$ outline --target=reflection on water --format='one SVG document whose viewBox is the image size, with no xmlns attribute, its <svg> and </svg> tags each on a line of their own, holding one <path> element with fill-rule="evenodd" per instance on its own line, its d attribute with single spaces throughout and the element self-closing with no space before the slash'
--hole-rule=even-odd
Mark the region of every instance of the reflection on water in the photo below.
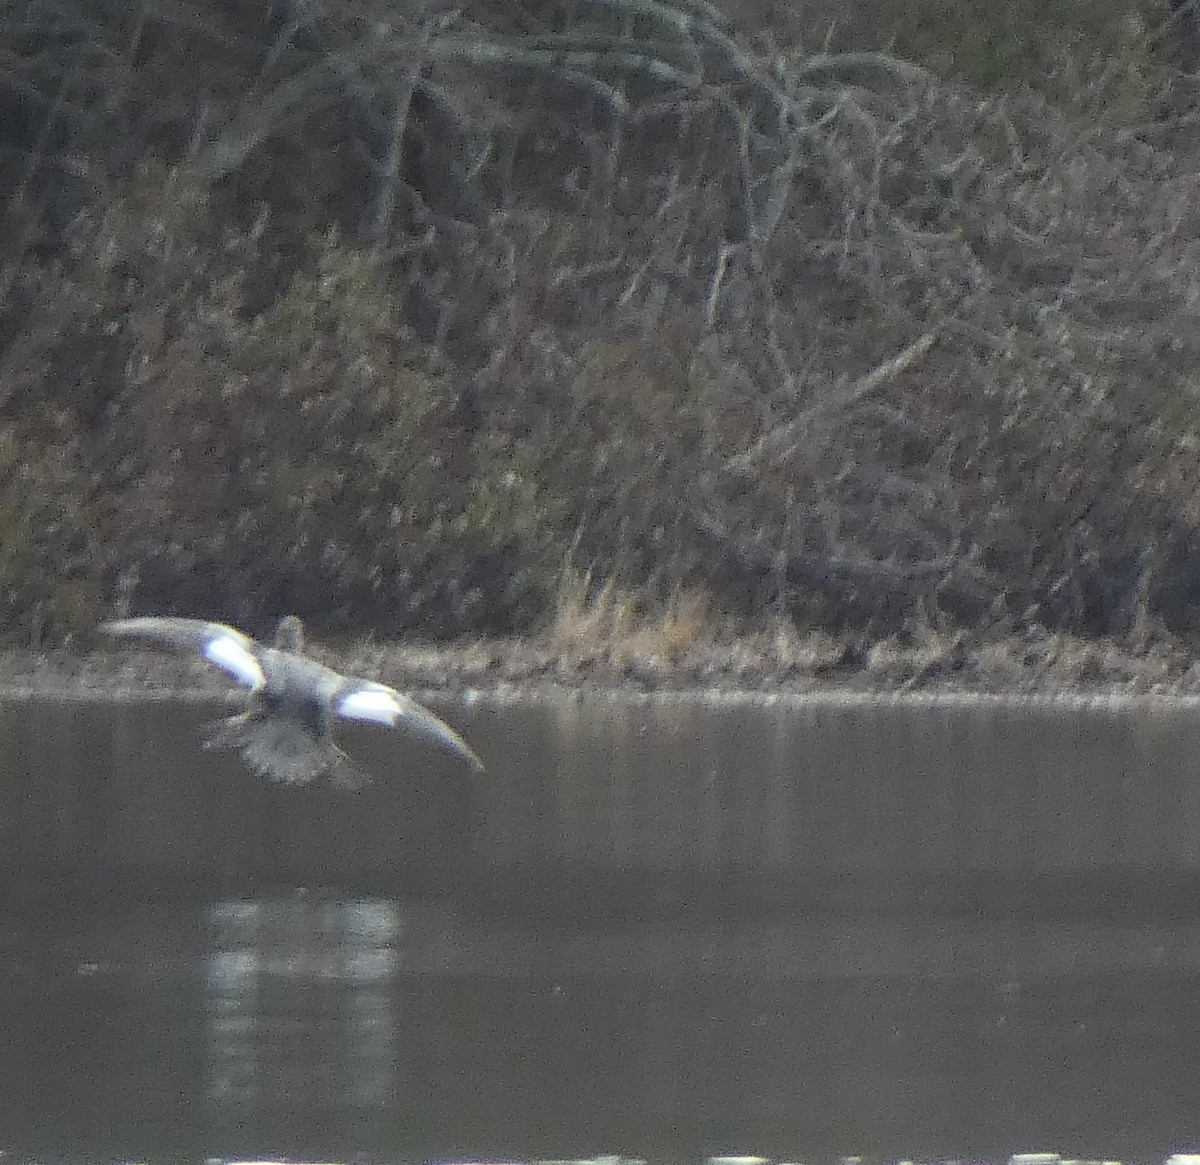
<svg viewBox="0 0 1200 1165">
<path fill-rule="evenodd" d="M 1148 699 L 1037 700 L 817 697 L 750 700 L 642 699 L 590 692 L 586 697 L 438 708 L 478 744 L 490 767 L 477 780 L 451 757 L 387 738 L 363 763 L 378 776 L 375 785 L 351 797 L 321 785 L 284 789 L 248 778 L 237 756 L 197 747 L 199 729 L 220 707 L 183 701 L 114 704 L 29 699 L 0 705 L 0 852 L 24 868 L 123 870 L 128 864 L 215 882 L 236 875 L 257 883 L 446 887 L 464 881 L 563 875 L 741 874 L 796 885 L 845 871 L 926 872 L 938 881 L 970 873 L 1170 868 L 1200 874 L 1200 782 L 1195 779 L 1194 746 L 1200 701 Z"/>
<path fill-rule="evenodd" d="M 605 1151 L 671 1163 L 734 1150 L 818 1163 L 843 1156 L 997 1159 L 1030 1147 L 1140 1162 L 1197 1144 L 1200 1085 L 1200 784 L 1194 772 L 1194 706 L 1111 701 L 1080 704 L 824 700 L 756 704 L 604 699 L 473 709 L 469 734 L 490 761 L 487 780 L 472 784 L 446 760 L 411 754 L 362 795 L 268 786 L 195 745 L 195 725 L 212 711 L 181 704 L 0 707 L 0 845 L 11 879 L 0 879 L 0 1149 L 13 1159 L 170 1161 L 259 1156 L 410 1162 L 454 1156 L 568 1158 Z"/>
<path fill-rule="evenodd" d="M 208 957 L 204 984 L 210 1077 L 206 1094 L 218 1110 L 239 1113 L 280 1105 L 359 1109 L 384 1106 L 393 1095 L 395 1058 L 392 984 L 396 970 L 396 941 L 400 925 L 396 904 L 384 901 L 311 901 L 305 895 L 278 900 L 221 902 L 211 909 L 213 953 Z"/>
<path fill-rule="evenodd" d="M 1200 1091 L 1200 926 L 989 923 L 965 918 L 896 920 L 728 919 L 694 909 L 686 919 L 645 918 L 632 902 L 623 923 L 590 930 L 560 918 L 526 928 L 465 917 L 452 906 L 312 893 L 229 900 L 193 908 L 143 907 L 11 923 L 0 990 L 7 1040 L 0 1048 L 0 1149 L 67 1160 L 113 1156 L 154 1161 L 213 1155 L 335 1156 L 404 1162 L 459 1155 L 561 1157 L 605 1150 L 673 1162 L 733 1149 L 821 1161 L 844 1155 L 1002 1158 L 1015 1149 L 1047 1145 L 1083 1156 L 1154 1160 L 1195 1137 L 1195 1097 Z"/>
</svg>

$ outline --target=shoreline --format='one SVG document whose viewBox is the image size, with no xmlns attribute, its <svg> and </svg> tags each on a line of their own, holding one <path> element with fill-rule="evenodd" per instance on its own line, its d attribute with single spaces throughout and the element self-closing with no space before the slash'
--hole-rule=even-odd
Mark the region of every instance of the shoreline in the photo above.
<svg viewBox="0 0 1200 1165">
<path fill-rule="evenodd" d="M 903 694 L 1200 696 L 1200 666 L 1183 644 L 1164 638 L 1136 651 L 1119 643 L 1046 633 L 994 638 L 929 633 L 912 642 L 835 637 L 819 632 L 806 635 L 768 633 L 693 643 L 682 649 L 660 650 L 653 643 L 619 642 L 592 646 L 558 645 L 544 637 L 479 641 L 451 646 L 399 642 L 315 647 L 311 654 L 350 674 L 380 680 L 403 690 L 431 693 L 531 691 L 728 694 Z M 0 655 L 0 694 L 63 696 L 107 693 L 114 696 L 199 695 L 229 691 L 230 682 L 197 659 L 141 647 L 2 651 Z"/>
</svg>

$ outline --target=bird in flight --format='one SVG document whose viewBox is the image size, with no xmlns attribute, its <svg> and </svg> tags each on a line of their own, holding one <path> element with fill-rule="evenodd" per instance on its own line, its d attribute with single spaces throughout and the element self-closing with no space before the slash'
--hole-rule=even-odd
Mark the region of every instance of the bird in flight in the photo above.
<svg viewBox="0 0 1200 1165">
<path fill-rule="evenodd" d="M 332 737 L 337 720 L 371 723 L 431 742 L 481 771 L 484 765 L 468 744 L 448 725 L 416 701 L 388 686 L 361 678 L 348 677 L 304 654 L 303 627 L 299 618 L 290 614 L 279 622 L 273 646 L 267 646 L 232 627 L 199 619 L 149 616 L 106 622 L 100 628 L 107 634 L 183 651 L 192 651 L 249 690 L 244 712 L 216 723 L 205 747 L 237 749 L 256 773 L 281 783 L 302 784 L 328 773 L 336 784 L 356 788 L 368 780 Z"/>
</svg>

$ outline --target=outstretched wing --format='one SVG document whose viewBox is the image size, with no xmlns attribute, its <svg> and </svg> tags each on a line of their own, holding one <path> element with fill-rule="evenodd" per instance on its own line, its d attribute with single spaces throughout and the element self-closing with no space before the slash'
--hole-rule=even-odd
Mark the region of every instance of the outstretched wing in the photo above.
<svg viewBox="0 0 1200 1165">
<path fill-rule="evenodd" d="M 265 685 L 265 677 L 258 655 L 259 648 L 254 640 L 236 629 L 223 624 L 195 619 L 171 617 L 140 617 L 103 623 L 100 630 L 114 636 L 142 640 L 177 650 L 197 652 L 203 659 L 249 689 L 258 690 Z"/>
<path fill-rule="evenodd" d="M 474 769 L 483 770 L 484 766 L 477 755 L 458 733 L 433 713 L 409 697 L 385 685 L 363 680 L 349 680 L 334 694 L 333 711 L 341 718 L 354 721 L 376 723 L 431 742 L 467 761 Z"/>
</svg>

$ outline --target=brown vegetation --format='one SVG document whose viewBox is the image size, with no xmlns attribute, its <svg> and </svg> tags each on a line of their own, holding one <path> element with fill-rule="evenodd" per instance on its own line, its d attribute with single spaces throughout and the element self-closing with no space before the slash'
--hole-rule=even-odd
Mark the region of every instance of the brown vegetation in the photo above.
<svg viewBox="0 0 1200 1165">
<path fill-rule="evenodd" d="M 605 0 L 587 5 L 470 3 L 451 10 L 397 3 L 159 6 L 55 0 L 7 6 L 0 63 L 0 212 L 0 621 L 11 638 L 64 635 L 122 607 L 220 615 L 252 626 L 286 608 L 329 628 L 503 633 L 547 626 L 570 567 L 606 585 L 576 598 L 575 630 L 620 595 L 639 615 L 604 648 L 617 664 L 651 650 L 681 656 L 704 625 L 756 628 L 786 652 L 792 627 L 872 636 L 884 668 L 888 635 L 952 645 L 963 626 L 1148 639 L 1191 623 L 1200 496 L 1195 368 L 1200 347 L 1200 169 L 1187 81 L 1160 52 L 1154 7 L 1080 18 L 1072 48 L 1038 37 L 1037 91 L 1002 57 L 953 53 L 916 19 L 885 26 L 886 6 L 846 7 L 853 28 L 815 49 L 798 18 L 739 27 L 703 0 Z M 874 49 L 900 26 L 895 44 L 943 72 Z"/>
</svg>

